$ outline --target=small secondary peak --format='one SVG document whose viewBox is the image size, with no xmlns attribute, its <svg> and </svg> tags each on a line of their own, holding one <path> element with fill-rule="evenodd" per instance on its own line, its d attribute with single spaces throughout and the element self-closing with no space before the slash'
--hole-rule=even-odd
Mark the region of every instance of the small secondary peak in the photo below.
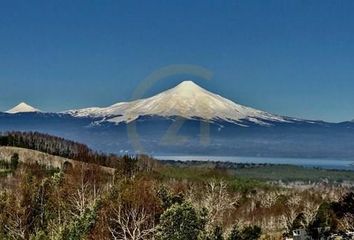
<svg viewBox="0 0 354 240">
<path fill-rule="evenodd" d="M 16 114 L 14 113 L 29 112 L 41 112 L 40 110 L 31 106 L 24 102 L 22 102 L 20 103 L 14 107 L 10 109 L 7 111 L 5 112 L 7 113 Z"/>
</svg>

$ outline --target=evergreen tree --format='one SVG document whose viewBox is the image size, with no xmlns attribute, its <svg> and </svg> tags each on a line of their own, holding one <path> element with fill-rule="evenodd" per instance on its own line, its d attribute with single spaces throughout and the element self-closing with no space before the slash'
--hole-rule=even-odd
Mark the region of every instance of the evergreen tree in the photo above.
<svg viewBox="0 0 354 240">
<path fill-rule="evenodd" d="M 222 228 L 220 226 L 216 226 L 213 231 L 212 235 L 210 236 L 210 240 L 224 240 Z"/>
<path fill-rule="evenodd" d="M 261 228 L 258 226 L 248 226 L 243 229 L 241 234 L 242 238 L 242 240 L 255 240 L 260 238 L 261 234 Z"/>
<path fill-rule="evenodd" d="M 19 162 L 19 157 L 18 153 L 14 153 L 11 158 L 10 165 L 11 169 L 15 170 L 15 168 L 16 170 Z"/>
<path fill-rule="evenodd" d="M 235 225 L 231 231 L 230 236 L 229 234 L 228 240 L 240 240 L 242 239 L 241 234 L 237 226 L 236 227 Z"/>
<path fill-rule="evenodd" d="M 160 221 L 160 225 L 158 226 L 158 230 L 156 238 L 160 240 L 184 240 L 188 239 L 190 240 L 194 240 L 198 239 L 198 236 L 204 227 L 204 223 L 202 219 L 196 210 L 188 203 L 181 204 L 174 204 L 161 215 Z"/>
</svg>

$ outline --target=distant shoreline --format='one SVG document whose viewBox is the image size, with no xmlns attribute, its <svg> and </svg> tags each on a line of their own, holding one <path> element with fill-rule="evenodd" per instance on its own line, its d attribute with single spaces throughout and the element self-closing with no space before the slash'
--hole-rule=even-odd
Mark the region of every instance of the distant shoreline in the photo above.
<svg viewBox="0 0 354 240">
<path fill-rule="evenodd" d="M 339 170 L 354 171 L 354 160 L 349 159 L 343 160 L 320 158 L 292 158 L 270 157 L 250 157 L 228 156 L 204 156 L 190 155 L 192 156 L 184 155 L 158 155 L 153 157 L 157 159 L 157 160 L 166 161 L 191 162 L 190 163 L 196 162 L 207 163 L 222 163 L 226 164 L 230 166 L 263 166 L 286 165 L 296 166 L 308 168 L 316 168 L 330 170 Z"/>
</svg>

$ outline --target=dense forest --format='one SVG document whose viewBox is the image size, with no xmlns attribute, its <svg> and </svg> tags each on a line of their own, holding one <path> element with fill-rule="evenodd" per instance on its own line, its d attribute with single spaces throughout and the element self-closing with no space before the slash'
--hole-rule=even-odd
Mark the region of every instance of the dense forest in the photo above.
<svg viewBox="0 0 354 240">
<path fill-rule="evenodd" d="M 8 132 L 0 135 L 0 146 L 8 146 L 25 148 L 39 151 L 53 155 L 80 161 L 91 163 L 95 163 L 104 166 L 111 167 L 115 167 L 120 158 L 113 154 L 109 154 L 99 153 L 91 149 L 87 146 L 83 144 L 68 140 L 58 137 L 40 133 L 36 132 Z"/>
<path fill-rule="evenodd" d="M 106 156 L 94 152 L 83 145 L 51 136 L 35 133 L 10 133 L 1 137 L 1 145 L 23 147 L 96 164 L 84 164 L 66 169 L 53 169 L 37 164 L 30 165 L 22 162 L 15 153 L 11 160 L 0 159 L 0 169 L 5 174 L 0 174 L 0 239 L 62 240 L 97 239 L 122 239 L 141 240 L 145 239 L 176 240 L 235 240 L 282 239 L 286 236 L 291 236 L 293 229 L 303 229 L 315 239 L 324 238 L 354 230 L 354 202 L 353 185 L 346 183 L 330 183 L 323 181 L 300 184 L 281 185 L 255 179 L 244 178 L 230 173 L 224 164 L 213 167 L 205 167 L 195 164 L 179 166 L 171 163 L 163 164 L 146 156 L 130 157 L 116 157 L 115 174 L 110 174 L 100 168 L 99 156 Z"/>
</svg>

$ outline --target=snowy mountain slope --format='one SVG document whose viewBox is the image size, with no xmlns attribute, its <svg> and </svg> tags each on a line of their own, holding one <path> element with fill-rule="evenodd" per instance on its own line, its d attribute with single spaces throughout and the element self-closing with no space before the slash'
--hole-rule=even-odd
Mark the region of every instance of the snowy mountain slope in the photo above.
<svg viewBox="0 0 354 240">
<path fill-rule="evenodd" d="M 184 81 L 175 87 L 148 98 L 127 102 L 118 103 L 105 108 L 98 108 L 98 107 L 73 110 L 65 112 L 77 117 L 89 117 L 102 118 L 107 121 L 116 123 L 123 122 L 131 122 L 143 116 L 149 116 L 172 117 L 176 116 L 188 119 L 193 119 L 197 118 L 209 121 L 219 120 L 236 123 L 245 120 L 258 124 L 264 125 L 268 121 L 286 122 L 290 118 L 286 118 L 248 107 L 240 105 L 218 95 L 207 91 L 191 81 Z"/>
<path fill-rule="evenodd" d="M 150 155 L 205 155 L 250 156 L 322 158 L 349 158 L 354 159 L 354 122 L 330 123 L 322 121 L 312 121 L 278 116 L 266 112 L 243 106 L 208 91 L 189 81 L 185 81 L 173 88 L 151 97 L 130 102 L 123 102 L 104 108 L 91 108 L 74 110 L 63 113 L 43 113 L 33 112 L 38 110 L 26 104 L 21 104 L 8 112 L 26 112 L 26 114 L 18 114 L 0 113 L 0 132 L 13 131 L 36 131 L 62 137 L 87 144 L 98 151 L 111 152 L 119 154 L 126 153 L 132 154 L 141 153 L 146 153 Z M 171 135 L 169 131 L 176 119 L 176 115 L 185 118 L 178 130 Z M 137 136 L 132 136 L 127 122 L 135 120 Z M 202 121 L 208 121 L 208 135 L 203 135 L 201 125 Z M 140 142 L 142 149 L 136 147 L 134 141 Z"/>
<path fill-rule="evenodd" d="M 144 117 L 135 122 L 138 138 L 131 137 L 126 123 L 117 124 L 106 122 L 95 125 L 91 123 L 97 119 L 86 117 L 75 117 L 68 114 L 46 113 L 37 113 L 15 114 L 0 113 L 0 132 L 15 131 L 36 131 L 62 137 L 87 144 L 98 151 L 111 152 L 119 154 L 126 153 L 130 154 L 145 153 L 151 155 L 206 155 L 215 156 L 290 157 L 313 158 L 327 158 L 336 159 L 349 158 L 354 159 L 354 124 L 349 122 L 339 123 L 332 123 L 320 122 L 316 123 L 305 121 L 271 122 L 271 127 L 245 121 L 238 125 L 231 122 L 214 123 L 208 124 L 209 131 L 208 143 L 202 144 L 200 120 L 185 120 L 177 132 L 171 136 L 173 141 L 165 141 L 167 133 L 174 121 L 174 118 L 152 117 Z M 142 151 L 133 144 L 137 139 L 143 147 Z M 243 127 L 244 123 L 248 127 Z"/>
<path fill-rule="evenodd" d="M 5 112 L 8 113 L 13 114 L 17 113 L 30 112 L 41 112 L 40 110 L 31 106 L 24 102 L 21 102 L 21 103 L 12 108 Z"/>
</svg>

